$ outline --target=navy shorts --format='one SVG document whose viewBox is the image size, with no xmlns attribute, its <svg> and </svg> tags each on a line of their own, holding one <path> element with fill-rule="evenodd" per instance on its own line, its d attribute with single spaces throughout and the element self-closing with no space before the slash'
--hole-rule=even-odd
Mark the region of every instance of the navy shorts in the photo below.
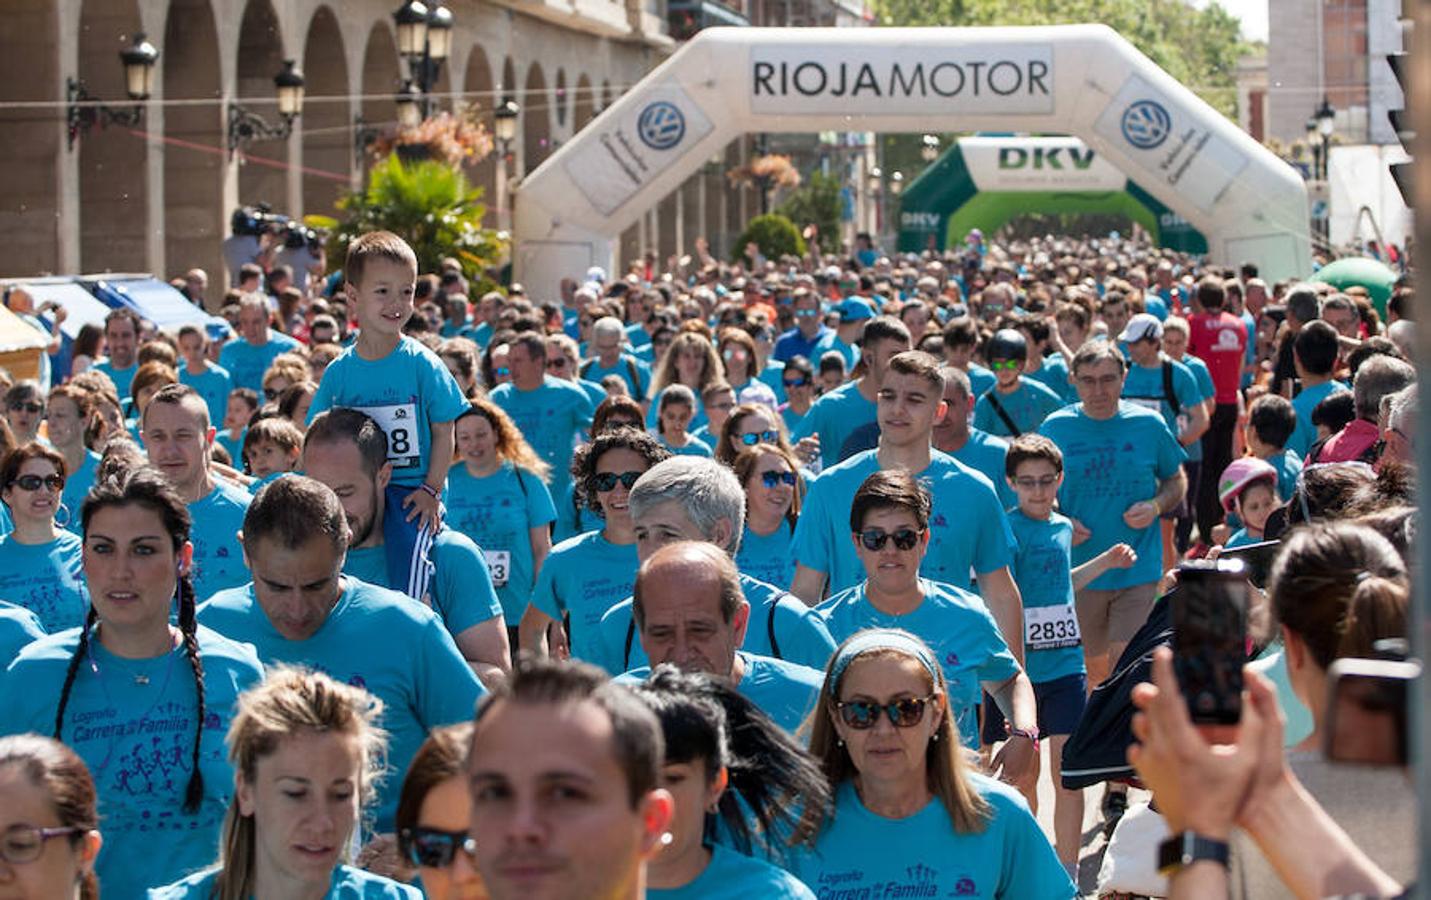
<svg viewBox="0 0 1431 900">
<path fill-rule="evenodd" d="M 1048 681 L 1034 684 L 1037 712 L 1037 723 L 1041 738 L 1071 734 L 1081 718 L 1086 702 L 1086 674 L 1076 673 Z M 998 743 L 1008 738 L 1004 716 L 991 696 L 985 694 L 983 723 L 981 731 L 982 743 L 987 745 Z"/>
</svg>

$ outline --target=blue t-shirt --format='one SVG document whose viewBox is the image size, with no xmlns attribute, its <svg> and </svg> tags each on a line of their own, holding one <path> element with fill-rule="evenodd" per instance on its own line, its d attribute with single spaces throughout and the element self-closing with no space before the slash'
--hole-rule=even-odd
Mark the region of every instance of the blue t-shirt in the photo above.
<svg viewBox="0 0 1431 900">
<path fill-rule="evenodd" d="M 983 476 L 938 450 L 931 452 L 931 464 L 915 476 L 931 490 L 930 542 L 919 572 L 927 578 L 947 583 L 967 585 L 971 572 L 982 575 L 1006 567 L 1010 561 L 1014 540 L 993 485 Z M 797 563 L 828 575 L 828 594 L 836 594 L 865 580 L 865 572 L 851 540 L 849 513 L 853 497 L 864 480 L 880 468 L 876 449 L 858 454 L 823 473 L 810 485 L 792 541 Z"/>
<path fill-rule="evenodd" d="M 632 397 L 639 401 L 646 397 L 651 383 L 651 373 L 649 365 L 628 353 L 621 353 L 615 365 L 609 368 L 603 367 L 598 359 L 593 358 L 582 364 L 579 370 L 580 377 L 599 384 L 606 376 L 617 375 L 626 383 Z"/>
<path fill-rule="evenodd" d="M 853 371 L 860 357 L 860 351 L 858 346 L 846 343 L 838 337 L 838 331 L 832 331 L 828 339 L 814 349 L 817 356 L 811 358 L 811 362 L 817 365 L 826 353 L 833 352 L 839 353 L 845 362 L 846 372 Z"/>
<path fill-rule="evenodd" d="M 1290 450 L 1275 451 L 1266 461 L 1278 471 L 1278 492 L 1281 502 L 1285 503 L 1289 501 L 1296 489 L 1298 479 L 1303 468 L 1303 459 Z"/>
<path fill-rule="evenodd" d="M 744 674 L 735 689 L 788 732 L 795 733 L 814 707 L 819 698 L 824 676 L 823 672 L 786 661 L 760 656 L 742 650 L 737 653 L 744 663 Z M 641 666 L 616 677 L 618 683 L 633 684 L 645 681 L 650 675 L 650 666 Z"/>
<path fill-rule="evenodd" d="M 219 356 L 219 365 L 230 374 L 232 388 L 245 387 L 253 390 L 263 398 L 262 384 L 263 376 L 276 357 L 299 346 L 299 342 L 288 336 L 270 329 L 265 343 L 256 347 L 240 336 L 224 343 Z"/>
<path fill-rule="evenodd" d="M 226 369 L 206 361 L 205 370 L 201 375 L 190 374 L 187 364 L 180 364 L 178 374 L 180 383 L 193 388 L 207 404 L 211 424 L 217 427 L 222 424 L 226 413 L 228 396 L 234 386 L 232 378 Z"/>
<path fill-rule="evenodd" d="M 1230 549 L 1260 543 L 1264 538 L 1250 536 L 1246 528 L 1243 527 L 1234 532 L 1229 538 L 1225 545 L 1225 549 Z"/>
<path fill-rule="evenodd" d="M 1064 406 L 1064 400 L 1049 387 L 1037 381 L 1021 377 L 1015 390 L 1009 393 L 1002 393 L 996 388 L 985 392 L 976 402 L 972 427 L 999 437 L 1012 437 L 1016 436 L 994 408 L 994 397 L 1017 428 L 1019 434 L 1034 432 L 1048 415 Z"/>
<path fill-rule="evenodd" d="M 30 643 L 44 637 L 46 633 L 36 615 L 29 610 L 13 604 L 0 601 L 0 662 L 14 659 L 21 649 Z"/>
<path fill-rule="evenodd" d="M 436 614 L 402 594 L 344 576 L 340 598 L 318 631 L 306 640 L 292 641 L 278 633 L 257 601 L 251 584 L 222 592 L 199 607 L 199 621 L 235 640 L 253 645 L 264 664 L 302 665 L 324 672 L 339 681 L 368 690 L 386 704 L 382 724 L 388 734 L 387 775 L 380 784 L 375 826 L 378 832 L 391 832 L 404 771 L 432 728 L 472 719 L 477 700 L 486 693 Z"/>
<path fill-rule="evenodd" d="M 219 591 L 245 584 L 251 577 L 244 562 L 242 548 L 238 539 L 246 512 L 253 498 L 245 489 L 217 480 L 214 489 L 204 498 L 188 505 L 192 523 L 190 539 L 193 545 L 192 577 L 196 594 L 200 599 L 207 598 Z"/>
<path fill-rule="evenodd" d="M 324 900 L 421 900 L 423 893 L 416 888 L 346 865 L 339 865 L 334 871 Z M 163 887 L 150 889 L 147 900 L 209 900 L 213 897 L 219 869 L 209 869 Z"/>
<path fill-rule="evenodd" d="M 1179 412 L 1176 416 L 1165 394 L 1162 365 L 1146 367 L 1130 363 L 1125 379 L 1122 400 L 1160 414 L 1175 439 L 1180 431 L 1178 416 L 1188 417 L 1190 409 L 1201 404 L 1204 398 L 1195 377 L 1187 367 L 1163 357 L 1171 366 L 1171 380 L 1173 396 L 1179 402 Z"/>
<path fill-rule="evenodd" d="M 599 629 L 602 615 L 612 606 L 632 593 L 639 564 L 635 544 L 612 544 L 598 529 L 561 542 L 552 549 L 538 574 L 530 603 L 551 618 L 561 620 L 568 616 L 568 639 L 572 657 L 597 662 L 601 653 Z"/>
<path fill-rule="evenodd" d="M 1054 441 L 1064 455 L 1065 478 L 1058 497 L 1061 513 L 1084 524 L 1091 532 L 1090 538 L 1072 549 L 1075 568 L 1117 543 L 1129 543 L 1139 558 L 1132 568 L 1108 570 L 1088 586 L 1097 590 L 1113 590 L 1157 581 L 1162 574 L 1160 529 L 1156 517 L 1150 526 L 1136 531 L 1124 524 L 1123 515 L 1132 503 L 1152 500 L 1160 482 L 1175 476 L 1186 456 L 1159 414 L 1121 401 L 1115 415 L 1106 420 L 1095 420 L 1084 414 L 1081 402 L 1051 415 L 1039 432 Z"/>
<path fill-rule="evenodd" d="M 89 660 L 77 667 L 60 736 L 85 762 L 95 782 L 105 839 L 95 868 L 107 897 L 140 898 L 147 888 L 167 883 L 214 861 L 224 818 L 233 794 L 234 778 L 224 742 L 238 695 L 261 680 L 264 672 L 253 650 L 201 626 L 196 633 L 203 666 L 205 696 L 199 760 L 205 794 L 195 814 L 183 810 L 191 768 L 198 706 L 194 678 L 183 644 L 153 659 L 119 659 L 107 651 L 97 639 L 91 639 Z M 0 677 L 0 735 L 33 732 L 50 736 L 70 661 L 79 644 L 80 629 L 70 629 L 29 644 Z"/>
<path fill-rule="evenodd" d="M 792 582 L 795 570 L 795 560 L 792 550 L 794 526 L 783 518 L 770 535 L 760 535 L 751 530 L 749 523 L 745 526 L 735 561 L 740 572 L 787 591 Z"/>
<path fill-rule="evenodd" d="M 452 422 L 468 408 L 468 400 L 446 366 L 431 350 L 405 334 L 393 351 L 377 361 L 361 358 L 355 345 L 341 352 L 325 371 L 308 413 L 308 421 L 332 407 L 356 408 L 372 416 L 388 437 L 388 460 L 392 466 L 392 484 L 416 488 L 427 476 L 432 450 L 431 424 Z"/>
<path fill-rule="evenodd" d="M 997 384 L 997 376 L 990 370 L 976 363 L 971 362 L 966 372 L 971 384 L 971 395 L 976 399 L 992 388 Z"/>
<path fill-rule="evenodd" d="M 138 367 L 137 360 L 128 367 L 123 369 L 114 368 L 112 361 L 107 357 L 94 363 L 92 368 L 108 376 L 115 385 L 118 397 L 123 401 L 130 397 L 133 377 L 137 371 Z"/>
<path fill-rule="evenodd" d="M 792 443 L 814 434 L 819 437 L 822 464 L 826 469 L 841 461 L 839 452 L 851 433 L 861 426 L 878 421 L 876 403 L 865 398 L 858 388 L 858 382 L 847 382 L 816 400 L 791 437 Z"/>
<path fill-rule="evenodd" d="M 1017 497 L 1007 481 L 1005 461 L 1009 445 L 1007 441 L 970 427 L 968 439 L 963 447 L 949 455 L 966 466 L 983 475 L 993 484 L 1002 507 L 1006 510 L 1017 504 Z"/>
<path fill-rule="evenodd" d="M 1185 354 L 1179 361 L 1192 373 L 1197 383 L 1199 393 L 1203 401 L 1215 400 L 1216 392 L 1215 386 L 1206 363 L 1197 357 L 1189 354 Z M 1184 447 L 1189 462 L 1199 462 L 1203 459 L 1202 440 L 1198 440 Z"/>
<path fill-rule="evenodd" d="M 1063 400 L 1065 405 L 1078 400 L 1075 389 L 1069 380 L 1069 371 L 1065 360 L 1061 353 L 1053 353 L 1042 358 L 1039 370 L 1024 373 L 1024 377 L 1035 380 L 1049 388 Z"/>
<path fill-rule="evenodd" d="M 1023 601 L 1025 668 L 1031 681 L 1038 684 L 1086 671 L 1077 628 L 1071 572 L 1073 530 L 1071 520 L 1054 511 L 1046 521 L 1035 520 L 1016 508 L 1008 516 L 1017 544 L 1012 571 Z"/>
<path fill-rule="evenodd" d="M 979 747 L 978 710 L 984 682 L 1001 683 L 1022 671 L 984 603 L 977 595 L 952 585 L 921 579 L 919 583 L 924 599 L 916 609 L 900 616 L 881 612 L 867 599 L 864 582 L 829 598 L 815 609 L 827 623 L 832 637 L 840 644 L 857 632 L 872 628 L 901 628 L 922 638 L 935 652 L 942 666 L 949 693 L 949 701 L 964 743 L 973 749 Z"/>
<path fill-rule="evenodd" d="M 788 402 L 781 405 L 779 410 L 785 425 L 787 433 L 792 435 L 798 431 L 803 420 L 806 414 L 798 413 Z"/>
<path fill-rule="evenodd" d="M 66 474 L 66 481 L 61 496 L 61 504 L 64 508 L 64 512 L 57 515 L 56 523 L 76 534 L 82 534 L 82 504 L 90 489 L 94 486 L 101 455 L 86 449 L 84 457 L 76 472 Z"/>
<path fill-rule="evenodd" d="M 470 628 L 502 615 L 502 610 L 480 549 L 469 537 L 450 528 L 445 528 L 435 536 L 427 555 L 433 568 L 424 604 L 438 613 L 448 631 L 454 638 Z M 385 546 L 349 548 L 342 572 L 358 580 L 399 592 L 389 569 Z M 403 572 L 400 586 L 405 586 L 407 573 Z"/>
<path fill-rule="evenodd" d="M 237 437 L 231 437 L 228 428 L 218 428 L 216 434 L 215 441 L 227 451 L 236 468 L 242 469 L 244 465 L 242 450 L 248 428 L 244 427 L 240 431 Z"/>
<path fill-rule="evenodd" d="M 708 846 L 713 855 L 706 868 L 693 880 L 685 886 L 670 889 L 648 888 L 646 894 L 648 900 L 788 900 L 815 900 L 815 895 L 805 884 L 785 870 L 764 861 L 753 858 L 718 844 Z"/>
<path fill-rule="evenodd" d="M 1317 428 L 1312 422 L 1312 413 L 1318 403 L 1334 393 L 1348 389 L 1344 383 L 1333 380 L 1321 384 L 1303 388 L 1291 402 L 1297 417 L 1295 427 L 1285 446 L 1296 455 L 1298 459 L 1304 459 L 1317 437 Z"/>
<path fill-rule="evenodd" d="M 819 357 L 812 354 L 836 333 L 822 323 L 813 338 L 808 338 L 797 328 L 792 328 L 778 337 L 772 350 L 771 357 L 783 363 L 797 355 L 804 356 L 818 366 Z"/>
<path fill-rule="evenodd" d="M 536 575 L 530 529 L 549 526 L 556 518 L 556 510 L 546 484 L 533 474 L 505 461 L 494 473 L 484 477 L 473 476 L 464 464 L 453 466 L 448 476 L 446 524 L 467 536 L 481 548 L 488 562 L 488 569 L 508 625 L 517 625 L 529 602 Z"/>
<path fill-rule="evenodd" d="M 708 417 L 705 413 L 698 389 L 692 389 L 695 399 L 692 418 L 687 427 L 688 433 L 694 435 L 710 423 Z M 660 429 L 659 415 L 661 398 L 664 394 L 667 388 L 662 388 L 652 399 L 647 413 L 646 422 L 648 428 L 654 433 L 659 433 Z"/>
<path fill-rule="evenodd" d="M 966 776 L 990 807 L 991 818 L 980 832 L 958 834 L 940 798 L 934 796 L 922 810 L 904 819 L 890 819 L 866 809 L 852 783 L 844 780 L 836 789 L 834 814 L 818 836 L 814 848 L 799 853 L 792 869 L 821 898 L 957 897 L 972 900 L 1061 900 L 1078 896 L 1076 889 L 1025 802 L 1015 789 L 972 771 Z"/>
<path fill-rule="evenodd" d="M 510 382 L 500 385 L 491 392 L 490 398 L 510 416 L 534 451 L 552 467 L 551 486 L 555 495 L 571 481 L 570 466 L 574 449 L 581 435 L 590 427 L 596 406 L 582 389 L 574 384 L 545 375 L 543 386 L 530 391 L 520 391 Z"/>
<path fill-rule="evenodd" d="M 578 500 L 574 483 L 567 482 L 556 505 L 557 519 L 553 534 L 554 544 L 585 533 L 603 529 L 605 524 L 603 516 Z M 554 494 L 554 500 L 558 497 Z"/>
<path fill-rule="evenodd" d="M 35 613 L 47 633 L 54 633 L 82 625 L 89 609 L 89 599 L 84 579 L 82 558 L 83 540 L 69 531 L 59 531 L 56 540 L 39 545 L 21 544 L 13 533 L 0 539 L 0 599 L 21 606 Z"/>
<path fill-rule="evenodd" d="M 713 449 L 709 443 L 688 433 L 686 445 L 680 447 L 676 447 L 669 443 L 665 437 L 658 435 L 657 440 L 660 445 L 674 455 L 696 456 L 706 458 L 713 458 Z"/>
<path fill-rule="evenodd" d="M 758 656 L 781 659 L 822 671 L 837 646 L 822 618 L 797 598 L 781 589 L 740 573 L 742 591 L 751 608 L 741 649 Z M 649 666 L 649 660 L 635 628 L 632 597 L 628 597 L 605 612 L 600 621 L 600 657 L 590 660 L 614 675 L 642 666 Z"/>
</svg>

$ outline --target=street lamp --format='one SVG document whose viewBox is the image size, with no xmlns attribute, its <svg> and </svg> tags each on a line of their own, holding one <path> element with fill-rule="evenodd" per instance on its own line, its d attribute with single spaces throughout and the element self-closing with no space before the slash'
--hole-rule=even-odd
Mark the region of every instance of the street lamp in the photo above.
<svg viewBox="0 0 1431 900">
<path fill-rule="evenodd" d="M 872 194 L 879 194 L 882 185 L 883 173 L 879 166 L 874 166 L 869 169 L 867 179 L 868 190 Z"/>
<path fill-rule="evenodd" d="M 294 122 L 301 114 L 304 98 L 305 81 L 302 71 L 297 68 L 295 60 L 287 59 L 274 79 L 277 94 L 278 108 L 281 120 L 278 124 L 271 125 L 256 113 L 235 102 L 229 105 L 227 134 L 229 151 L 231 156 L 242 146 L 256 140 L 280 140 L 288 138 L 292 134 Z"/>
<path fill-rule="evenodd" d="M 1328 178 L 1330 141 L 1335 125 L 1335 110 L 1331 105 L 1328 98 L 1324 95 L 1323 100 L 1306 124 L 1307 139 L 1313 153 L 1313 177 L 1319 184 L 1319 190 L 1326 192 L 1325 184 Z M 1325 213 L 1314 220 L 1314 231 L 1324 245 L 1329 240 L 1329 220 Z"/>
<path fill-rule="evenodd" d="M 502 149 L 503 157 L 510 155 L 510 147 L 516 136 L 520 105 L 509 95 L 503 97 L 501 102 L 494 111 L 494 134 Z"/>
<path fill-rule="evenodd" d="M 421 92 L 414 84 L 411 79 L 406 79 L 403 83 L 395 97 L 395 102 L 399 126 L 404 129 L 414 128 L 421 123 L 423 117 Z"/>
<path fill-rule="evenodd" d="M 143 110 L 142 103 L 152 95 L 154 68 L 160 53 L 146 38 L 144 32 L 137 32 L 130 46 L 120 51 L 119 56 L 125 72 L 126 93 L 134 105 L 127 109 L 116 109 L 95 101 L 88 93 L 82 79 L 72 77 L 67 79 L 67 107 L 66 116 L 68 128 L 67 146 L 71 151 L 80 134 L 89 130 L 97 123 L 103 127 L 113 124 L 133 127 L 141 121 Z"/>
<path fill-rule="evenodd" d="M 935 161 L 939 154 L 939 146 L 940 142 L 938 136 L 931 134 L 924 134 L 921 139 L 921 147 L 920 154 L 922 159 L 927 163 L 931 163 Z"/>
<path fill-rule="evenodd" d="M 903 173 L 899 171 L 894 171 L 890 177 L 890 184 L 889 188 L 890 194 L 897 197 L 901 193 L 904 179 Z"/>
<path fill-rule="evenodd" d="M 399 54 L 409 61 L 410 82 L 416 89 L 418 102 L 419 122 L 431 113 L 431 92 L 439 79 L 441 67 L 450 54 L 454 21 L 453 13 L 438 2 L 430 6 L 419 0 L 408 0 L 392 14 L 396 28 Z M 403 109 L 399 106 L 400 122 Z"/>
</svg>

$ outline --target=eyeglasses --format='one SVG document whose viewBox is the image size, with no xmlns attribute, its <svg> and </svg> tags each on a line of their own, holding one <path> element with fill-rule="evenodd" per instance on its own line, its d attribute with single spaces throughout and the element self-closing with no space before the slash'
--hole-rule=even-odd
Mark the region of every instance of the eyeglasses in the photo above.
<svg viewBox="0 0 1431 900">
<path fill-rule="evenodd" d="M 788 390 L 798 388 L 805 387 L 811 384 L 811 379 L 807 377 L 802 377 L 795 380 L 783 380 L 783 386 Z"/>
<path fill-rule="evenodd" d="M 10 411 L 14 412 L 25 411 L 34 414 L 42 413 L 44 407 L 42 403 L 17 401 L 10 403 L 8 407 Z"/>
<path fill-rule="evenodd" d="M 1018 371 L 1022 366 L 1022 362 L 1017 360 L 999 360 L 990 362 L 990 369 L 996 372 L 1005 370 L 1012 371 Z"/>
<path fill-rule="evenodd" d="M 1020 477 L 1013 479 L 1016 486 L 1023 489 L 1046 488 L 1054 486 L 1058 480 L 1058 475 L 1050 475 L 1037 478 L 1029 477 Z"/>
<path fill-rule="evenodd" d="M 15 864 L 32 862 L 41 855 L 45 841 L 55 837 L 83 834 L 87 829 L 76 827 L 39 827 L 20 824 L 9 826 L 0 839 L 0 857 L 8 863 Z"/>
<path fill-rule="evenodd" d="M 761 473 L 761 480 L 764 486 L 769 489 L 775 488 L 778 484 L 783 483 L 788 486 L 795 486 L 797 479 L 797 475 L 791 471 L 776 471 L 772 470 Z"/>
<path fill-rule="evenodd" d="M 884 704 L 865 701 L 836 702 L 835 706 L 845 724 L 853 729 L 862 730 L 873 728 L 878 721 L 880 712 L 884 712 L 895 727 L 908 728 L 918 725 L 922 721 L 926 707 L 937 698 L 937 694 L 919 698 L 903 698 Z"/>
<path fill-rule="evenodd" d="M 863 546 L 868 550 L 876 552 L 883 550 L 887 542 L 892 539 L 897 550 L 908 551 L 914 548 L 918 542 L 923 532 L 910 529 L 899 529 L 892 533 L 887 533 L 878 529 L 869 529 L 862 532 L 856 532 L 860 539 Z"/>
<path fill-rule="evenodd" d="M 637 471 L 629 471 L 618 474 L 608 472 L 596 474 L 592 480 L 598 493 L 604 493 L 613 491 L 619 482 L 629 491 L 644 473 Z"/>
<path fill-rule="evenodd" d="M 568 360 L 564 357 L 559 357 L 548 360 L 546 366 L 549 369 L 564 369 L 568 364 Z"/>
<path fill-rule="evenodd" d="M 57 474 L 52 474 L 44 477 L 33 474 L 25 474 L 17 477 L 10 484 L 19 486 L 23 490 L 34 492 L 38 490 L 43 486 L 47 487 L 54 491 L 60 491 L 64 487 L 65 478 Z"/>
<path fill-rule="evenodd" d="M 729 347 L 724 350 L 722 355 L 725 360 L 740 359 L 744 359 L 748 356 L 746 352 L 743 348 L 735 347 Z"/>
<path fill-rule="evenodd" d="M 505 367 L 498 367 L 493 370 L 494 377 L 501 378 L 510 377 L 510 369 Z"/>
<path fill-rule="evenodd" d="M 401 835 L 408 845 L 408 858 L 414 865 L 427 868 L 445 868 L 450 865 L 459 850 L 475 861 L 476 841 L 465 832 L 452 832 L 420 827 L 404 828 Z"/>
<path fill-rule="evenodd" d="M 739 436 L 740 443 L 748 447 L 752 447 L 760 443 L 776 443 L 779 437 L 778 432 L 771 430 L 748 433 Z"/>
<path fill-rule="evenodd" d="M 815 309 L 804 309 L 800 310 L 796 310 L 794 314 L 796 318 L 813 318 L 819 316 L 819 310 Z"/>
</svg>

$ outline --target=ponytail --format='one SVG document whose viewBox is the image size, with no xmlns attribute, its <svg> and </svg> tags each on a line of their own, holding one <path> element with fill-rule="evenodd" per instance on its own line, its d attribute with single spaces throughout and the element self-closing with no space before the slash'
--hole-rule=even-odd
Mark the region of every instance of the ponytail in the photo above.
<svg viewBox="0 0 1431 900">
<path fill-rule="evenodd" d="M 179 622 L 185 652 L 194 676 L 197 704 L 192 752 L 192 767 L 185 794 L 184 810 L 189 813 L 196 813 L 201 805 L 204 793 L 203 779 L 200 767 L 201 755 L 201 744 L 206 715 L 204 673 L 203 665 L 198 646 L 195 597 L 191 574 L 181 573 L 177 579 Z"/>
<path fill-rule="evenodd" d="M 1404 583 L 1387 577 L 1363 573 L 1357 576 L 1357 583 L 1347 610 L 1344 627 L 1336 654 L 1338 658 L 1347 657 L 1371 658 L 1375 656 L 1374 643 L 1385 638 L 1404 638 L 1408 635 L 1407 624 L 1409 593 Z"/>
<path fill-rule="evenodd" d="M 79 666 L 84 658 L 89 655 L 89 645 L 92 630 L 97 620 L 97 613 L 91 603 L 82 627 L 79 642 L 69 662 L 59 699 L 53 733 L 53 738 L 58 741 L 62 741 L 62 732 L 64 715 Z"/>
</svg>

